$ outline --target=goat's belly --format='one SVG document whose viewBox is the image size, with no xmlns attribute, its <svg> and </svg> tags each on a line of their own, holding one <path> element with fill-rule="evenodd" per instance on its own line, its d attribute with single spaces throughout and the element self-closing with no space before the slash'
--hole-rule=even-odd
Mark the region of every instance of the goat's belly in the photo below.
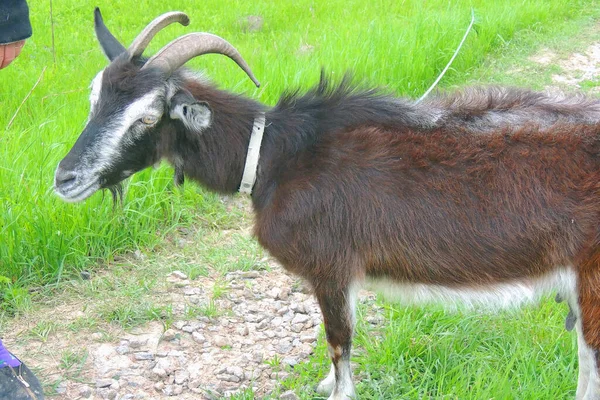
<svg viewBox="0 0 600 400">
<path fill-rule="evenodd" d="M 555 291 L 559 293 L 566 299 L 575 299 L 577 283 L 576 275 L 572 268 L 561 268 L 540 277 L 508 282 L 490 284 L 481 286 L 448 286 L 407 282 L 400 282 L 382 278 L 366 278 L 366 288 L 382 294 L 386 299 L 407 304 L 425 304 L 429 303 L 440 304 L 451 309 L 463 307 L 496 310 L 521 306 L 521 305 L 537 301 L 544 294 Z"/>
</svg>

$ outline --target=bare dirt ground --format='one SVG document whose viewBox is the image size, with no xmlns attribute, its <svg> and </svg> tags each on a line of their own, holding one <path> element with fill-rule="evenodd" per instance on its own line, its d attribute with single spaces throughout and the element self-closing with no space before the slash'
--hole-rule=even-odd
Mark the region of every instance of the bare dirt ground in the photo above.
<svg viewBox="0 0 600 400">
<path fill-rule="evenodd" d="M 321 337 L 321 317 L 316 303 L 302 282 L 291 276 L 268 257 L 261 259 L 261 268 L 218 274 L 208 268 L 207 276 L 190 277 L 178 270 L 178 266 L 200 262 L 183 250 L 194 246 L 194 238 L 179 235 L 154 254 L 136 253 L 125 259 L 118 278 L 110 281 L 111 267 L 87 281 L 76 282 L 30 313 L 13 320 L 3 339 L 9 348 L 35 370 L 54 399 L 161 399 L 171 397 L 183 399 L 213 399 L 226 397 L 252 387 L 257 399 L 269 394 L 285 399 L 296 399 L 298 394 L 281 392 L 278 383 L 293 371 L 294 365 L 307 361 Z M 554 67 L 547 90 L 586 88 L 592 93 L 598 93 L 600 74 L 600 42 L 594 42 L 578 53 L 563 56 L 550 49 L 542 49 L 528 59 L 532 65 L 514 73 Z M 113 304 L 112 313 L 128 309 L 124 305 L 138 301 L 136 293 L 119 286 L 119 280 L 127 278 L 142 286 L 147 282 L 149 270 L 154 284 L 138 296 L 152 300 L 152 305 L 168 311 L 168 318 L 154 318 L 131 329 L 124 328 L 117 315 L 108 323 L 99 304 Z M 380 323 L 380 310 L 370 292 L 361 292 L 361 301 L 366 304 L 366 319 L 373 324 Z M 247 224 L 237 229 L 236 234 L 250 236 Z M 144 277 L 134 281 L 139 273 Z"/>
</svg>

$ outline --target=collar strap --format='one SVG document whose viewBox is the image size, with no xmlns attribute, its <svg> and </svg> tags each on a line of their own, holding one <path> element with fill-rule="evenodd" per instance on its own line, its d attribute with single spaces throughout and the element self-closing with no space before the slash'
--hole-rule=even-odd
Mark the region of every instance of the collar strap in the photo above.
<svg viewBox="0 0 600 400">
<path fill-rule="evenodd" d="M 239 190 L 239 192 L 250 195 L 256 180 L 257 170 L 265 124 L 265 113 L 261 113 L 255 118 L 249 145 L 242 179 Z"/>
</svg>

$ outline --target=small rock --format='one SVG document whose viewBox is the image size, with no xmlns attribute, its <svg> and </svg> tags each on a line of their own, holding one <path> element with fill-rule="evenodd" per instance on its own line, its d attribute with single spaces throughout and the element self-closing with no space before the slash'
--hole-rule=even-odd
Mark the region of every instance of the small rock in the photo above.
<svg viewBox="0 0 600 400">
<path fill-rule="evenodd" d="M 65 394 L 67 390 L 67 381 L 62 381 L 56 386 L 55 390 L 57 394 Z"/>
<path fill-rule="evenodd" d="M 263 362 L 264 356 L 264 354 L 263 353 L 259 351 L 255 351 L 252 355 L 252 359 L 255 363 L 259 364 Z"/>
<path fill-rule="evenodd" d="M 114 380 L 112 379 L 99 379 L 97 380 L 96 381 L 96 386 L 97 388 L 101 388 L 110 387 L 113 383 Z"/>
<path fill-rule="evenodd" d="M 293 318 L 291 322 L 293 324 L 303 324 L 309 320 L 310 318 L 308 315 L 304 314 L 296 314 Z"/>
<path fill-rule="evenodd" d="M 120 345 L 115 348 L 115 350 L 116 352 L 121 355 L 128 354 L 130 351 L 130 349 L 128 345 Z"/>
<path fill-rule="evenodd" d="M 159 392 L 163 390 L 165 386 L 163 382 L 156 382 L 154 385 L 154 389 Z"/>
<path fill-rule="evenodd" d="M 317 340 L 316 339 L 313 335 L 303 335 L 301 336 L 300 337 L 300 341 L 304 343 L 311 343 Z"/>
<path fill-rule="evenodd" d="M 186 370 L 177 370 L 175 373 L 175 383 L 179 385 L 181 385 L 189 379 L 189 372 Z"/>
<path fill-rule="evenodd" d="M 242 271 L 244 272 L 240 272 L 239 276 L 244 279 L 254 279 L 259 277 L 260 276 L 259 272 L 255 271 Z"/>
<path fill-rule="evenodd" d="M 249 329 L 247 325 L 245 325 L 239 329 L 238 332 L 241 336 L 248 336 L 249 334 Z"/>
<path fill-rule="evenodd" d="M 192 337 L 195 342 L 201 344 L 206 342 L 206 338 L 201 334 L 198 332 L 194 331 L 193 333 L 192 331 Z"/>
<path fill-rule="evenodd" d="M 186 279 L 187 280 L 183 280 L 176 282 L 174 282 L 174 286 L 180 288 L 182 288 L 190 285 L 191 283 L 190 281 Z"/>
<path fill-rule="evenodd" d="M 277 310 L 277 315 L 280 315 L 281 316 L 285 314 L 289 311 L 289 308 L 287 307 L 281 307 L 281 308 Z"/>
<path fill-rule="evenodd" d="M 218 374 L 217 373 L 216 378 L 222 381 L 236 383 L 242 382 L 240 378 L 233 375 L 225 374 Z"/>
<path fill-rule="evenodd" d="M 163 390 L 163 393 L 168 396 L 173 396 L 177 395 L 176 390 L 177 387 L 181 388 L 180 386 L 176 385 L 169 384 L 168 386 L 167 384 Z"/>
<path fill-rule="evenodd" d="M 281 400 L 299 400 L 299 398 L 294 392 L 290 390 L 291 391 L 287 391 L 281 394 L 279 398 Z"/>
<path fill-rule="evenodd" d="M 198 388 L 202 383 L 202 381 L 198 379 L 196 379 L 189 382 L 188 383 L 188 388 L 193 389 Z"/>
<path fill-rule="evenodd" d="M 262 372 L 261 370 L 257 368 L 252 371 L 249 371 L 245 372 L 245 379 L 249 381 L 251 381 L 259 378 Z"/>
<path fill-rule="evenodd" d="M 189 324 L 188 323 L 187 321 L 180 320 L 173 322 L 173 327 L 179 330 L 182 330 L 183 327 Z"/>
<path fill-rule="evenodd" d="M 278 352 L 284 354 L 285 354 L 289 353 L 292 349 L 293 347 L 289 339 L 282 339 L 276 347 Z"/>
<path fill-rule="evenodd" d="M 229 345 L 229 342 L 224 337 L 217 335 L 215 337 L 214 335 L 212 342 L 213 342 L 215 346 L 222 347 Z"/>
<path fill-rule="evenodd" d="M 167 341 L 171 341 L 177 338 L 178 333 L 174 330 L 172 329 L 168 329 L 163 333 L 162 338 L 163 340 Z"/>
<path fill-rule="evenodd" d="M 183 290 L 184 294 L 184 295 L 189 296 L 199 295 L 203 292 L 202 291 L 200 288 L 196 287 L 188 287 Z"/>
<path fill-rule="evenodd" d="M 265 330 L 265 329 L 269 327 L 270 324 L 269 323 L 266 319 L 264 319 L 256 326 L 256 330 L 259 331 Z"/>
<path fill-rule="evenodd" d="M 152 353 L 146 352 L 139 352 L 135 353 L 135 359 L 139 361 L 146 360 L 152 360 L 154 359 L 154 355 Z"/>
<path fill-rule="evenodd" d="M 79 388 L 79 395 L 83 398 L 89 398 L 92 394 L 92 390 L 88 385 L 84 385 Z"/>
<path fill-rule="evenodd" d="M 189 324 L 184 326 L 183 326 L 181 330 L 188 333 L 192 333 L 192 332 L 205 327 L 205 324 L 202 323 L 197 321 L 194 321 Z"/>
<path fill-rule="evenodd" d="M 113 400 L 116 399 L 117 395 L 117 391 L 111 389 L 106 392 L 106 396 L 105 398 L 109 400 Z"/>
<path fill-rule="evenodd" d="M 99 332 L 96 332 L 92 334 L 91 337 L 93 340 L 98 341 L 102 339 L 103 338 L 103 334 Z"/>
<path fill-rule="evenodd" d="M 173 394 L 176 396 L 181 395 L 183 391 L 183 387 L 178 385 L 177 385 L 174 387 Z"/>
<path fill-rule="evenodd" d="M 282 291 L 281 289 L 277 288 L 273 288 L 267 292 L 267 295 L 272 298 L 275 299 L 279 299 L 281 295 Z"/>
<path fill-rule="evenodd" d="M 243 369 L 237 366 L 230 366 L 232 367 L 227 367 L 226 372 L 231 375 L 233 375 L 241 379 L 243 379 L 245 376 Z"/>
<path fill-rule="evenodd" d="M 154 381 L 159 381 L 163 379 L 167 376 L 167 372 L 162 368 L 157 366 L 153 368 L 151 372 L 150 379 Z"/>
<path fill-rule="evenodd" d="M 80 270 L 80 276 L 82 280 L 90 280 L 91 278 L 91 274 L 90 272 L 86 270 L 82 270 L 81 272 Z"/>
<path fill-rule="evenodd" d="M 145 340 L 135 338 L 129 341 L 129 347 L 133 348 L 134 349 L 138 349 L 147 344 L 147 339 Z"/>
<path fill-rule="evenodd" d="M 298 364 L 298 360 L 296 358 L 292 357 L 284 357 L 281 362 L 292 367 Z"/>
</svg>

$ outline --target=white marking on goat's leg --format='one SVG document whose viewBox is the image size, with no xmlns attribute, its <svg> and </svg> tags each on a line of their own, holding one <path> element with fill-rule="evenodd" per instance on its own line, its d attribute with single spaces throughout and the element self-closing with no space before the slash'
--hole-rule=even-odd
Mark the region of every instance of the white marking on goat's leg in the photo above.
<svg viewBox="0 0 600 400">
<path fill-rule="evenodd" d="M 349 288 L 343 289 L 321 286 L 315 289 L 324 318 L 327 337 L 329 354 L 332 362 L 332 367 L 328 376 L 319 384 L 317 391 L 325 395 L 331 393 L 329 400 L 346 400 L 355 398 L 354 386 L 352 380 L 352 371 L 350 365 L 351 344 L 355 319 L 355 306 L 357 293 L 359 288 L 359 284 L 352 284 Z"/>
<path fill-rule="evenodd" d="M 585 343 L 585 348 L 588 354 L 588 359 L 589 373 L 585 382 L 586 386 L 585 394 L 583 397 L 584 400 L 596 400 L 600 399 L 600 377 L 598 373 L 598 367 L 596 354 L 597 350 L 592 349 Z M 577 395 L 580 395 L 579 388 L 579 383 Z M 581 379 L 581 372 L 580 377 Z"/>
<path fill-rule="evenodd" d="M 318 386 L 316 390 L 318 394 L 325 396 L 329 396 L 333 391 L 335 384 L 335 368 L 332 362 L 330 370 L 326 378 L 321 381 Z"/>
<path fill-rule="evenodd" d="M 579 306 L 575 304 L 576 305 L 570 305 L 577 319 L 575 324 L 578 346 L 578 361 L 579 365 L 578 378 L 578 383 L 576 393 L 576 400 L 583 400 L 587 390 L 590 377 L 594 363 L 592 350 L 585 341 L 583 334 L 583 330 L 581 316 Z"/>
<path fill-rule="evenodd" d="M 338 361 L 336 365 L 336 379 L 334 389 L 328 400 L 343 400 L 354 399 L 356 398 L 354 386 L 352 378 L 352 372 L 350 364 L 350 356 L 346 357 L 342 356 Z"/>
<path fill-rule="evenodd" d="M 583 334 L 579 335 L 579 326 L 581 325 L 580 318 L 577 325 L 578 329 L 578 344 L 579 366 L 578 385 L 576 395 L 576 399 L 591 400 L 596 400 L 600 399 L 600 377 L 598 373 L 598 363 L 597 350 L 593 349 L 584 339 Z"/>
</svg>

